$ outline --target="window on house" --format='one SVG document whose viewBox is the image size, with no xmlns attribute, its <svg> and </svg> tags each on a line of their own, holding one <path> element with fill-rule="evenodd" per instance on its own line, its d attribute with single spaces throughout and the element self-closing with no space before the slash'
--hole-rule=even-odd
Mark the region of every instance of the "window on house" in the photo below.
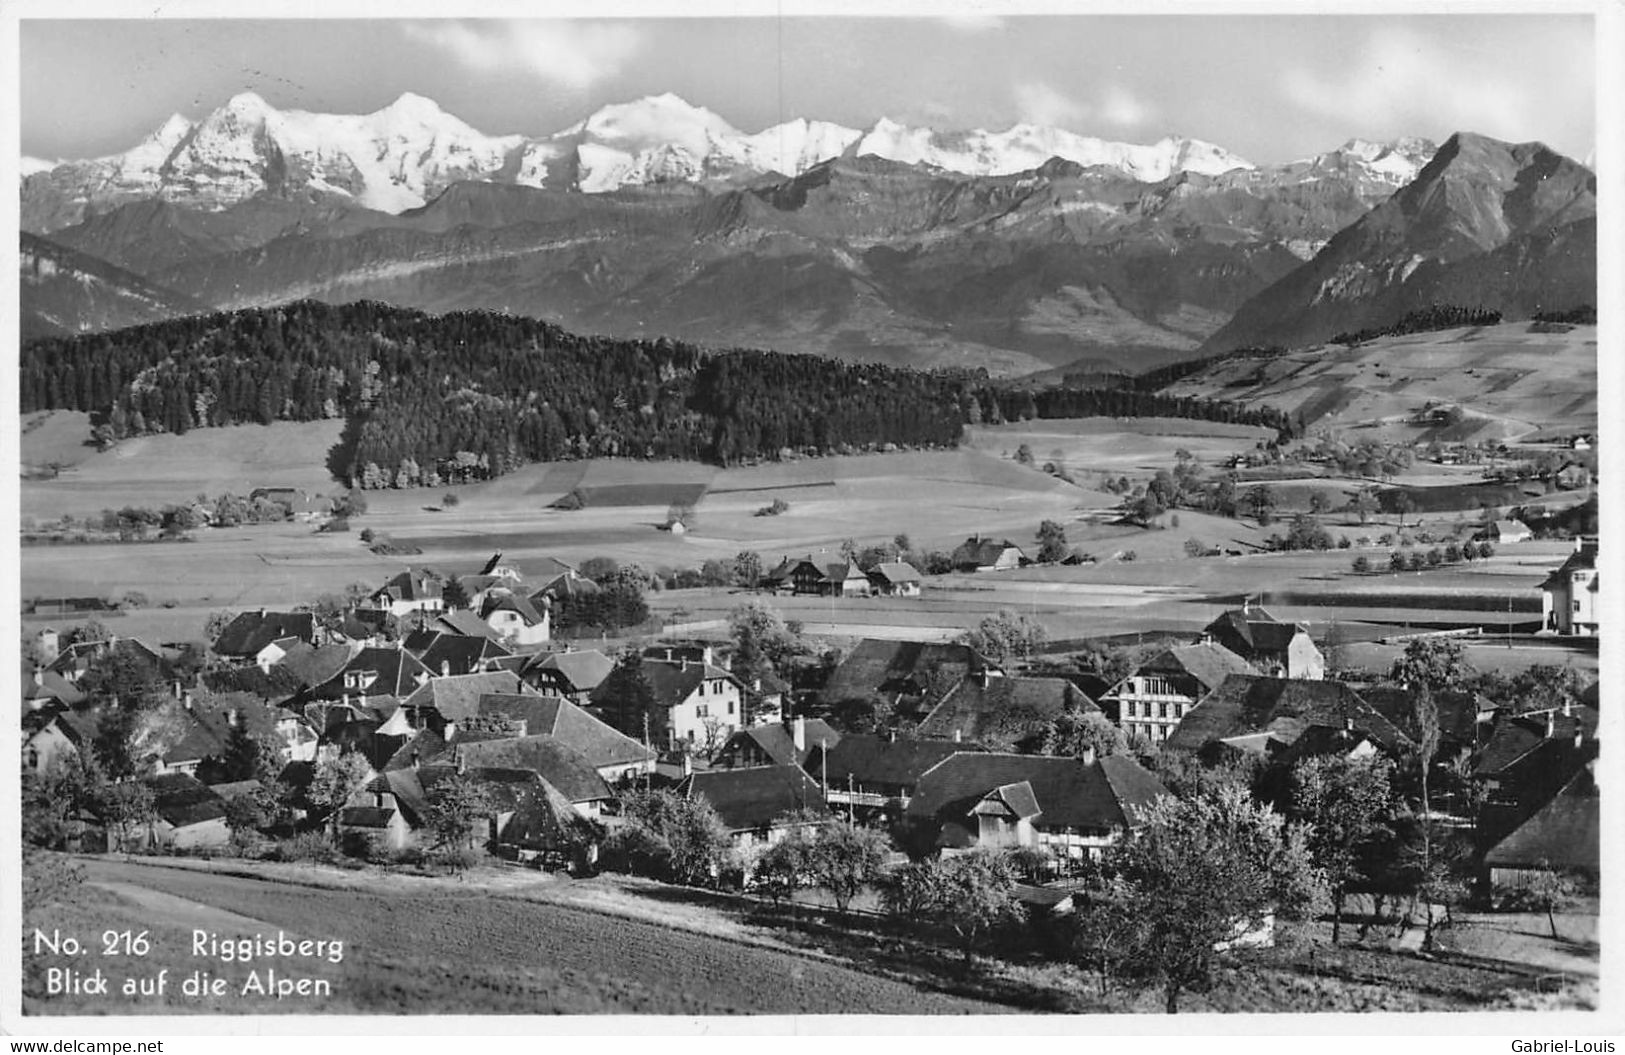
<svg viewBox="0 0 1625 1055">
<path fill-rule="evenodd" d="M 37 748 L 30 746 L 28 753 L 28 767 L 34 769 L 39 769 L 39 752 Z"/>
<path fill-rule="evenodd" d="M 703 718 L 708 717 L 709 711 L 708 705 L 701 704 L 697 706 L 696 713 L 698 717 Z"/>
<path fill-rule="evenodd" d="M 1581 601 L 1577 599 L 1573 601 L 1572 608 L 1573 612 L 1577 612 L 1581 611 Z"/>
<path fill-rule="evenodd" d="M 734 701 L 730 700 L 727 704 L 727 714 L 731 716 L 734 714 L 735 708 Z"/>
<path fill-rule="evenodd" d="M 1131 701 L 1128 701 L 1124 704 L 1126 716 L 1131 717 L 1136 716 L 1136 707 L 1135 703 Z"/>
<path fill-rule="evenodd" d="M 1165 701 L 1158 704 L 1158 717 L 1164 719 L 1168 717 L 1168 705 Z"/>
</svg>

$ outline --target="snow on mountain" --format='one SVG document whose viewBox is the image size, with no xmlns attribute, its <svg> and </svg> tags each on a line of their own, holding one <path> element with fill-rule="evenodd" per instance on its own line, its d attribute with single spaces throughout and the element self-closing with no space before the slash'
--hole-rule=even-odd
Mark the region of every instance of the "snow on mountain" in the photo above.
<svg viewBox="0 0 1625 1055">
<path fill-rule="evenodd" d="M 1314 180 L 1325 174 L 1356 175 L 1377 197 L 1412 179 L 1434 149 L 1423 139 L 1384 144 L 1355 140 L 1316 158 L 1263 169 L 1211 143 L 1173 136 L 1146 145 L 1103 140 L 1056 128 L 1020 123 L 1004 131 L 943 132 L 882 119 L 865 131 L 800 117 L 755 133 L 742 132 L 716 113 L 669 93 L 606 106 L 551 136 L 487 135 L 411 92 L 372 114 L 347 115 L 276 109 L 254 93 L 241 93 L 197 123 L 177 113 L 140 143 L 124 153 L 77 163 L 25 159 L 25 214 L 30 228 L 43 231 L 77 221 L 87 209 L 153 197 L 217 210 L 260 194 L 333 196 L 392 213 L 420 206 L 458 180 L 482 180 L 593 193 L 659 182 L 704 182 L 774 172 L 793 178 L 840 154 L 867 155 L 974 176 L 1004 175 L 1039 168 L 1056 156 L 1081 166 L 1107 166 L 1140 181 L 1155 182 L 1182 172 L 1237 178 Z"/>
<path fill-rule="evenodd" d="M 975 131 L 944 133 L 927 128 L 911 128 L 882 117 L 852 148 L 858 156 L 870 154 L 895 161 L 931 165 L 950 171 L 976 176 L 1004 175 L 1036 168 L 1055 156 L 1086 166 L 1104 165 L 1116 168 L 1141 181 L 1154 182 L 1184 170 L 1214 176 L 1235 169 L 1252 169 L 1254 165 L 1216 146 L 1197 140 L 1168 137 L 1148 146 L 1102 140 L 1054 128 L 1018 124 L 1003 132 Z"/>
<path fill-rule="evenodd" d="M 20 160 L 19 173 L 21 179 L 37 173 L 48 172 L 64 162 L 43 159 L 24 155 Z"/>
</svg>

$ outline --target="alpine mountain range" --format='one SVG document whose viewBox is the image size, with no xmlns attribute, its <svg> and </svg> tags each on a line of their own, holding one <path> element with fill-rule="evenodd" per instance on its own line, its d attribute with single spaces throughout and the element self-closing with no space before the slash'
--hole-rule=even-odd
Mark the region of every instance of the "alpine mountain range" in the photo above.
<svg viewBox="0 0 1625 1055">
<path fill-rule="evenodd" d="M 670 93 L 606 107 L 550 136 L 486 135 L 417 94 L 365 116 L 281 110 L 243 93 L 198 122 L 176 114 L 127 152 L 78 162 L 24 159 L 21 210 L 24 337 L 110 329 L 204 310 L 259 306 L 306 298 L 337 302 L 369 299 L 434 311 L 486 309 L 547 318 L 575 332 L 670 337 L 721 347 L 759 347 L 921 367 L 983 368 L 995 375 L 1144 368 L 1247 345 L 1305 346 L 1433 304 L 1495 309 L 1512 318 L 1596 303 L 1596 177 L 1588 168 L 1537 143 L 1511 144 L 1463 131 L 1445 140 L 1352 141 L 1307 159 L 1258 166 L 1210 142 L 1172 137 L 1137 146 L 1024 123 L 1003 131 L 935 131 L 881 119 L 865 130 L 800 118 L 749 134 Z"/>
</svg>

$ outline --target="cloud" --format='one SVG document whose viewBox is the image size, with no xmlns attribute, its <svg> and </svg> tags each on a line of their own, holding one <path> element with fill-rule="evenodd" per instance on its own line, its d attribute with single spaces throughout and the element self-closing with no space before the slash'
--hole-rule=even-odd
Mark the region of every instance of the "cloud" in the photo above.
<svg viewBox="0 0 1625 1055">
<path fill-rule="evenodd" d="M 1024 82 L 1016 84 L 1013 90 L 1018 116 L 1022 122 L 1043 126 L 1070 128 L 1089 116 L 1089 107 L 1063 94 L 1049 85 L 1039 82 Z"/>
<path fill-rule="evenodd" d="M 1108 89 L 1101 107 L 1101 115 L 1106 121 L 1119 126 L 1135 126 L 1143 123 L 1154 115 L 1154 108 L 1149 104 L 1139 99 L 1123 87 L 1115 85 Z"/>
<path fill-rule="evenodd" d="M 609 24 L 569 20 L 482 20 L 475 23 L 462 22 L 404 23 L 403 28 L 407 38 L 439 48 L 461 65 L 480 72 L 522 71 L 545 81 L 578 90 L 616 74 L 645 44 L 641 29 L 627 24 Z"/>
<path fill-rule="evenodd" d="M 1453 48 L 1400 27 L 1382 27 L 1373 31 L 1363 48 L 1350 47 L 1350 59 L 1341 75 L 1331 75 L 1299 65 L 1285 67 L 1280 85 L 1287 99 L 1303 110 L 1340 121 L 1344 127 L 1382 134 L 1418 134 L 1423 127 L 1434 133 L 1467 130 L 1516 139 L 1530 134 L 1536 125 L 1529 95 L 1498 66 L 1483 67 L 1483 58 L 1465 50 Z"/>
<path fill-rule="evenodd" d="M 967 34 L 977 34 L 1001 30 L 1007 25 L 1004 17 L 992 15 L 962 14 L 941 16 L 940 22 L 956 32 Z"/>
</svg>

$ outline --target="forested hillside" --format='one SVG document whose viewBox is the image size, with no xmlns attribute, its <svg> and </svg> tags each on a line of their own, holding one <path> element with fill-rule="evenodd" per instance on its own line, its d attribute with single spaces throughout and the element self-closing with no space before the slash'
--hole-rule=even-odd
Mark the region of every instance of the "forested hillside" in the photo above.
<svg viewBox="0 0 1625 1055">
<path fill-rule="evenodd" d="M 307 300 L 279 307 L 187 317 L 110 333 L 31 341 L 20 355 L 21 410 L 72 409 L 95 414 L 97 440 L 107 446 L 128 436 L 250 423 L 346 418 L 343 439 L 329 461 L 335 476 L 358 487 L 418 486 L 498 476 L 528 462 L 606 456 L 705 460 L 725 464 L 797 453 L 955 445 L 965 422 L 1037 417 L 1171 415 L 1284 426 L 1278 414 L 1217 401 L 1087 389 L 1013 390 L 989 381 L 983 373 L 927 372 L 760 351 L 709 351 L 669 339 L 629 340 L 578 336 L 538 320 L 482 311 L 436 316 L 368 301 L 337 306 Z"/>
</svg>

